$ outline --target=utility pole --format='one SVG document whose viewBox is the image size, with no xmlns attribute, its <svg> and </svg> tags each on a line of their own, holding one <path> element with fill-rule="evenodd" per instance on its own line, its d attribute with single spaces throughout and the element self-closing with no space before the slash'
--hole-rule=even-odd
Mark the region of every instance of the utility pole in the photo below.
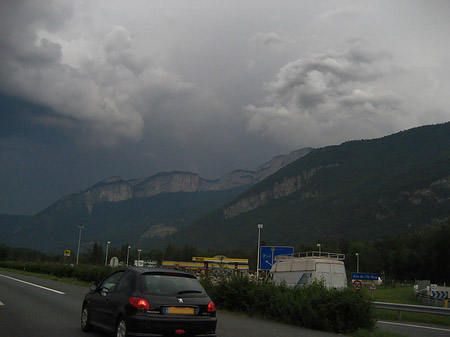
<svg viewBox="0 0 450 337">
<path fill-rule="evenodd" d="M 106 252 L 105 262 L 105 266 L 107 266 L 108 256 L 108 249 L 111 242 L 109 241 L 107 241 Z"/>
<path fill-rule="evenodd" d="M 81 242 L 81 232 L 83 228 L 84 230 L 84 226 L 79 225 L 79 226 L 76 227 L 79 228 L 79 234 L 78 247 L 77 254 L 76 265 L 78 265 L 79 259 L 80 244 Z"/>
<path fill-rule="evenodd" d="M 260 261 L 260 249 L 261 229 L 263 229 L 263 224 L 258 224 L 258 244 L 257 261 L 256 278 L 256 280 L 259 280 Z"/>
</svg>

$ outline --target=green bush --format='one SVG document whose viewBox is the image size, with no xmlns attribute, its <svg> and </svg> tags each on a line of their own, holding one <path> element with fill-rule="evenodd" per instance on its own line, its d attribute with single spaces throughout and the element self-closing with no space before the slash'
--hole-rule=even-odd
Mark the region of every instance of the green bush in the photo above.
<svg viewBox="0 0 450 337">
<path fill-rule="evenodd" d="M 80 265 L 74 266 L 61 264 L 47 263 L 16 262 L 15 262 L 0 261 L 0 267 L 19 270 L 22 270 L 35 273 L 48 274 L 56 277 L 76 279 L 80 281 L 98 283 L 112 272 L 114 268 L 108 267 L 98 266 Z"/>
<path fill-rule="evenodd" d="M 283 285 L 279 286 L 272 283 L 257 283 L 246 277 L 236 276 L 228 279 L 224 278 L 214 282 L 206 278 L 202 279 L 202 283 L 218 308 L 230 311 L 236 311 L 313 329 L 343 333 L 354 331 L 360 328 L 373 329 L 375 323 L 374 314 L 370 300 L 360 293 L 350 289 L 340 290 L 328 290 L 322 284 L 317 282 L 301 288 L 289 288 Z"/>
</svg>

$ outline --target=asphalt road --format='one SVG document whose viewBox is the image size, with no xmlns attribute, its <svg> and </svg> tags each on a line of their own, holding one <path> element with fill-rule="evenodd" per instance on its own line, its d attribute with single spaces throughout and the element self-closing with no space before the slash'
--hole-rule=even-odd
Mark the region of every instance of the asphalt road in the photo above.
<svg viewBox="0 0 450 337">
<path fill-rule="evenodd" d="M 0 271 L 0 336 L 5 337 L 25 337 L 56 336 L 73 337 L 77 336 L 88 337 L 105 337 L 106 335 L 99 332 L 83 333 L 80 328 L 80 313 L 83 296 L 88 290 L 87 288 L 29 276 Z M 298 327 L 255 319 L 219 311 L 217 333 L 218 337 L 304 337 L 325 337 L 340 336 L 336 334 L 304 329 Z M 429 329 L 406 323 L 409 327 L 388 322 L 384 323 L 377 323 L 381 329 L 402 333 L 412 337 L 429 336 L 450 337 L 450 328 L 442 327 L 433 327 Z"/>
</svg>

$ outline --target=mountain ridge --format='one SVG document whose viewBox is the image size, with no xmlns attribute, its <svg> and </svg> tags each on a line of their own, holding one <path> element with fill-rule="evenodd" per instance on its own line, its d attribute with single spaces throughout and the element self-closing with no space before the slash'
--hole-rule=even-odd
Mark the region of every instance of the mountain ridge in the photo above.
<svg viewBox="0 0 450 337">
<path fill-rule="evenodd" d="M 163 248 L 170 244 L 179 245 L 191 244 L 198 247 L 219 249 L 253 247 L 257 224 L 264 223 L 263 240 L 272 245 L 291 245 L 343 238 L 347 239 L 372 240 L 380 236 L 403 231 L 420 230 L 424 225 L 450 217 L 450 123 L 419 127 L 376 139 L 351 141 L 310 151 L 296 160 L 282 156 L 274 158 L 269 165 L 273 173 L 264 164 L 254 171 L 236 170 L 216 180 L 203 179 L 194 173 L 176 171 L 159 173 L 151 177 L 128 180 L 122 177 L 110 177 L 78 193 L 68 195 L 33 217 L 30 223 L 13 231 L 23 236 L 15 243 L 34 248 L 58 250 L 72 248 L 78 237 L 77 225 L 85 225 L 83 233 L 86 244 L 97 242 L 126 242 L 140 248 Z M 228 190 L 212 190 L 218 186 L 229 186 Z M 253 179 L 256 183 L 244 185 Z"/>
<path fill-rule="evenodd" d="M 244 170 L 235 170 L 215 180 L 205 179 L 195 173 L 179 171 L 161 172 L 149 177 L 128 180 L 120 176 L 109 177 L 81 191 L 67 195 L 35 215 L 29 223 L 19 225 L 14 234 L 14 238 L 8 241 L 16 245 L 33 246 L 30 248 L 48 249 L 57 245 L 60 250 L 64 242 L 70 246 L 69 240 L 62 238 L 65 232 L 67 236 L 73 236 L 78 225 L 86 225 L 85 235 L 91 240 L 104 241 L 108 235 L 117 240 L 122 239 L 132 242 L 139 242 L 143 245 L 155 236 L 162 237 L 175 232 L 189 222 L 201 216 L 201 212 L 207 213 L 241 192 L 246 188 L 266 177 L 288 163 L 310 152 L 312 148 L 304 148 L 285 155 L 281 155 L 262 165 L 254 171 Z M 45 245 L 38 241 L 45 241 L 45 235 L 54 243 Z M 127 231 L 122 229 L 120 224 L 134 227 Z M 176 207 L 170 206 L 173 201 L 177 203 Z M 158 209 L 153 208 L 154 204 L 160 205 Z M 117 235 L 111 232 L 122 233 Z"/>
<path fill-rule="evenodd" d="M 252 186 L 237 197 L 213 213 L 170 237 L 166 242 L 174 243 L 182 237 L 185 242 L 196 245 L 201 244 L 224 248 L 248 246 L 253 241 L 256 224 L 264 224 L 264 231 L 274 245 L 306 243 L 316 240 L 337 239 L 341 237 L 364 239 L 373 239 L 385 234 L 419 228 L 427 223 L 450 217 L 450 123 L 440 124 L 415 128 L 377 139 L 353 141 L 317 149 L 284 167 L 261 182 Z M 213 222 L 215 236 L 206 238 L 211 228 Z"/>
<path fill-rule="evenodd" d="M 228 190 L 254 184 L 260 181 L 288 163 L 293 161 L 310 152 L 313 148 L 304 148 L 292 152 L 286 155 L 276 156 L 270 161 L 258 167 L 255 171 L 243 170 L 235 170 L 219 178 L 214 180 L 202 178 L 196 173 L 181 171 L 160 172 L 149 177 L 128 180 L 120 176 L 116 176 L 105 179 L 95 184 L 80 192 L 73 193 L 63 197 L 54 204 L 54 207 L 61 209 L 72 207 L 73 203 L 84 203 L 90 215 L 95 204 L 103 202 L 118 202 L 128 200 L 134 198 L 147 198 L 162 193 L 192 192 L 205 191 L 213 191 Z"/>
</svg>

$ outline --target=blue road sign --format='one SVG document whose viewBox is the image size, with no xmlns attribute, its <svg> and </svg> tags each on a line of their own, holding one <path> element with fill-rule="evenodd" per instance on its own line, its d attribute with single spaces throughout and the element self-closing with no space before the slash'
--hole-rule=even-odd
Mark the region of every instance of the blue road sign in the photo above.
<svg viewBox="0 0 450 337">
<path fill-rule="evenodd" d="M 293 256 L 294 252 L 294 247 L 284 246 L 262 246 L 261 248 L 261 252 L 260 257 L 261 255 L 260 266 L 260 270 L 270 270 L 272 266 L 275 262 L 275 257 L 281 255 Z"/>
<path fill-rule="evenodd" d="M 439 299 L 448 299 L 448 292 L 446 291 L 432 291 L 432 297 Z"/>
<path fill-rule="evenodd" d="M 377 281 L 379 277 L 379 274 L 373 273 L 352 273 L 352 280 L 371 281 Z"/>
</svg>

